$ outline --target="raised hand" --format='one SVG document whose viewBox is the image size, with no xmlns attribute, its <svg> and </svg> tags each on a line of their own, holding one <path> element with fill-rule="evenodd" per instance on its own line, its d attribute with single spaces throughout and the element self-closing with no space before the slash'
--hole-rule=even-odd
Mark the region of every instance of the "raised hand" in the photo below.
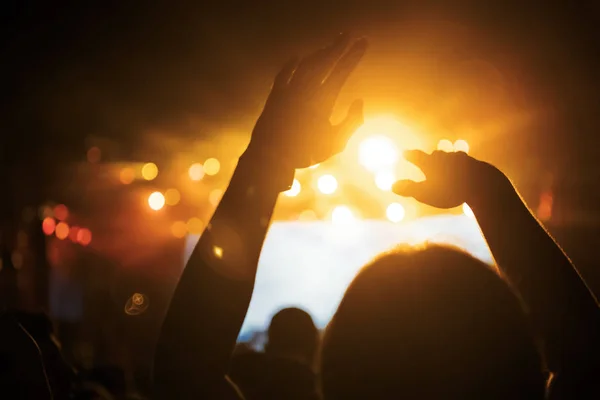
<svg viewBox="0 0 600 400">
<path fill-rule="evenodd" d="M 280 166 L 295 168 L 304 168 L 323 161 L 343 150 L 349 137 L 363 122 L 362 100 L 353 102 L 344 121 L 334 127 L 329 120 L 338 95 L 347 79 L 362 58 L 367 48 L 367 41 L 363 39 L 356 40 L 351 45 L 348 36 L 342 34 L 334 43 L 300 60 L 290 60 L 277 76 L 264 109 L 253 131 L 251 141 L 246 153 L 267 157 Z"/>
<path fill-rule="evenodd" d="M 465 203 L 471 203 L 478 195 L 478 188 L 490 178 L 501 174 L 496 168 L 489 164 L 475 159 L 462 152 L 449 153 L 441 151 L 434 151 L 431 155 L 419 150 L 411 150 L 404 153 L 406 159 L 421 169 L 426 176 L 426 180 L 422 182 L 416 182 L 409 180 L 402 180 L 395 183 L 392 189 L 396 194 L 407 197 L 412 197 L 421 202 L 439 208 L 453 208 Z"/>
</svg>

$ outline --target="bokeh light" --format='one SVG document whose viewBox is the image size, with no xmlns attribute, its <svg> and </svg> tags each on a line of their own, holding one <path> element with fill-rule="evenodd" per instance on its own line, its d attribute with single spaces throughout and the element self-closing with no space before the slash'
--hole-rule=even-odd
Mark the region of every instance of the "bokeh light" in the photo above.
<svg viewBox="0 0 600 400">
<path fill-rule="evenodd" d="M 56 225 L 55 232 L 55 234 L 58 239 L 63 240 L 67 238 L 69 234 L 69 225 L 63 222 L 61 222 Z"/>
<path fill-rule="evenodd" d="M 404 219 L 405 215 L 405 210 L 403 206 L 399 203 L 392 203 L 387 207 L 386 212 L 387 219 L 395 223 L 402 221 Z"/>
<path fill-rule="evenodd" d="M 165 199 L 165 203 L 170 206 L 174 206 L 174 205 L 178 204 L 181 198 L 180 192 L 176 189 L 173 188 L 166 190 L 164 195 Z"/>
<path fill-rule="evenodd" d="M 60 204 L 55 206 L 53 210 L 53 214 L 56 219 L 60 221 L 64 221 L 68 218 L 69 212 L 67 207 L 63 204 Z"/>
<path fill-rule="evenodd" d="M 149 305 L 149 301 L 148 297 L 140 293 L 134 293 L 127 301 L 124 308 L 124 312 L 128 315 L 133 316 L 139 315 L 148 309 Z"/>
<path fill-rule="evenodd" d="M 394 175 L 391 171 L 381 171 L 376 174 L 375 179 L 375 183 L 378 188 L 382 190 L 387 191 L 391 190 L 392 186 L 396 180 L 395 176 Z"/>
<path fill-rule="evenodd" d="M 220 259 L 223 257 L 223 248 L 222 248 L 218 246 L 213 246 L 213 252 L 215 256 L 216 257 Z"/>
<path fill-rule="evenodd" d="M 342 225 L 351 223 L 355 221 L 355 217 L 352 211 L 349 207 L 345 206 L 336 206 L 333 210 L 331 214 L 331 219 L 334 224 L 338 225 Z"/>
<path fill-rule="evenodd" d="M 209 194 L 209 201 L 213 206 L 217 206 L 221 200 L 222 197 L 224 193 L 223 190 L 219 189 L 213 189 Z"/>
<path fill-rule="evenodd" d="M 195 181 L 199 181 L 202 180 L 205 174 L 204 168 L 202 164 L 198 163 L 193 163 L 190 167 L 188 171 L 188 174 L 191 180 Z"/>
<path fill-rule="evenodd" d="M 42 222 L 42 229 L 44 234 L 48 235 L 48 236 L 53 234 L 55 230 L 56 227 L 56 223 L 54 219 L 50 217 L 46 217 Z"/>
<path fill-rule="evenodd" d="M 101 157 L 101 150 L 97 147 L 95 146 L 90 148 L 87 152 L 87 158 L 90 163 L 97 163 L 100 161 Z"/>
<path fill-rule="evenodd" d="M 475 216 L 472 210 L 468 205 L 469 204 L 464 203 L 462 207 L 463 212 L 466 216 L 470 218 L 474 218 Z"/>
<path fill-rule="evenodd" d="M 146 180 L 150 181 L 156 178 L 158 174 L 158 168 L 156 164 L 152 163 L 147 163 L 142 167 L 141 171 L 142 177 Z"/>
<path fill-rule="evenodd" d="M 301 186 L 300 182 L 296 179 L 295 178 L 290 189 L 282 193 L 285 193 L 283 194 L 289 197 L 294 197 L 298 195 L 301 191 Z"/>
<path fill-rule="evenodd" d="M 78 243 L 84 246 L 86 246 L 90 244 L 92 240 L 92 234 L 90 230 L 86 228 L 80 228 L 77 234 L 77 239 Z"/>
<path fill-rule="evenodd" d="M 187 222 L 187 230 L 188 230 L 190 234 L 201 234 L 204 229 L 204 223 L 200 219 L 196 217 L 191 217 Z"/>
<path fill-rule="evenodd" d="M 359 146 L 359 162 L 368 170 L 374 172 L 382 168 L 394 166 L 398 160 L 398 149 L 392 140 L 385 136 L 372 136 L 363 140 Z"/>
<path fill-rule="evenodd" d="M 215 158 L 210 158 L 205 161 L 205 162 L 203 166 L 204 172 L 208 175 L 212 176 L 217 174 L 219 172 L 220 168 L 220 162 Z"/>
<path fill-rule="evenodd" d="M 184 238 L 187 233 L 188 228 L 187 227 L 186 223 L 182 221 L 175 221 L 171 226 L 171 231 L 173 235 L 177 238 Z"/>
<path fill-rule="evenodd" d="M 135 174 L 134 169 L 126 167 L 128 168 L 123 168 L 120 172 L 119 179 L 121 183 L 126 184 L 131 184 L 135 179 Z"/>
<path fill-rule="evenodd" d="M 157 191 L 152 193 L 151 193 L 148 198 L 148 204 L 151 209 L 157 211 L 163 208 L 165 204 L 165 198 L 163 194 Z"/>
<path fill-rule="evenodd" d="M 455 141 L 453 147 L 454 151 L 459 152 L 469 153 L 470 148 L 468 143 L 465 140 L 461 139 L 460 139 Z"/>
<path fill-rule="evenodd" d="M 311 210 L 310 209 L 302 211 L 298 217 L 298 220 L 303 221 L 313 221 L 317 219 L 317 215 L 314 210 Z"/>
<path fill-rule="evenodd" d="M 73 226 L 70 228 L 69 235 L 69 239 L 73 242 L 77 242 L 78 240 L 78 236 L 80 229 L 78 226 Z"/>
<path fill-rule="evenodd" d="M 454 151 L 454 147 L 451 141 L 450 141 L 446 139 L 443 139 L 439 141 L 437 146 L 437 150 L 447 152 L 452 152 Z"/>
<path fill-rule="evenodd" d="M 317 186 L 320 192 L 324 194 L 332 194 L 336 191 L 338 187 L 338 183 L 336 179 L 333 175 L 328 174 L 320 177 L 317 182 Z"/>
</svg>

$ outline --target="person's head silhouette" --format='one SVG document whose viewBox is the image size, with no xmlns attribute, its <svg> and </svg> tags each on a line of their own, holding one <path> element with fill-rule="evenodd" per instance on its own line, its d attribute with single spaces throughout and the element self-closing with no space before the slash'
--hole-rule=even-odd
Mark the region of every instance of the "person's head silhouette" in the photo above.
<svg viewBox="0 0 600 400">
<path fill-rule="evenodd" d="M 431 246 L 421 250 L 405 249 L 383 255 L 361 271 L 348 288 L 340 305 L 326 331 L 321 356 L 322 391 L 326 400 L 357 398 L 380 399 L 406 398 L 423 399 L 441 398 L 454 399 L 544 399 L 545 381 L 540 357 L 533 339 L 529 332 L 521 304 L 508 285 L 483 263 L 462 251 L 440 246 Z"/>
<path fill-rule="evenodd" d="M 311 316 L 306 312 L 298 308 L 286 308 L 277 312 L 272 319 L 268 331 L 268 341 L 265 348 L 265 353 L 277 357 L 289 358 L 312 366 L 318 347 L 319 341 L 319 333 L 315 325 Z"/>
</svg>

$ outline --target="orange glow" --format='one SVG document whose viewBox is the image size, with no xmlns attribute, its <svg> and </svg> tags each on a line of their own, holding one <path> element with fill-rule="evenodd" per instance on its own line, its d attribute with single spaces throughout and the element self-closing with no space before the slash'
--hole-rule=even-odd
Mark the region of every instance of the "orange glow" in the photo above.
<svg viewBox="0 0 600 400">
<path fill-rule="evenodd" d="M 184 238 L 187 233 L 188 229 L 186 223 L 182 221 L 175 221 L 171 226 L 171 231 L 173 235 L 177 238 Z"/>
<path fill-rule="evenodd" d="M 447 152 L 452 152 L 454 151 L 454 147 L 451 141 L 450 141 L 446 139 L 443 139 L 439 141 L 437 146 L 437 150 Z"/>
<path fill-rule="evenodd" d="M 213 252 L 216 257 L 220 259 L 223 257 L 223 250 L 222 248 L 218 246 L 214 246 L 213 248 Z"/>
<path fill-rule="evenodd" d="M 301 221 L 312 221 L 317 219 L 317 215 L 316 215 L 315 211 L 311 210 L 305 210 L 301 212 L 298 218 Z"/>
<path fill-rule="evenodd" d="M 196 217 L 192 217 L 194 218 L 189 219 L 187 223 L 187 230 L 192 234 L 201 234 L 204 229 L 204 225 L 202 221 L 198 218 Z"/>
<path fill-rule="evenodd" d="M 55 218 L 60 221 L 63 221 L 67 219 L 69 214 L 68 208 L 63 204 L 58 204 L 60 205 L 55 206 L 53 212 Z"/>
<path fill-rule="evenodd" d="M 460 139 L 456 141 L 455 140 L 453 147 L 454 151 L 459 152 L 469 153 L 470 148 L 468 143 L 464 140 Z"/>
<path fill-rule="evenodd" d="M 289 197 L 294 197 L 298 195 L 301 191 L 301 185 L 298 180 L 294 179 L 293 183 L 290 189 L 282 193 L 285 195 Z"/>
<path fill-rule="evenodd" d="M 77 235 L 77 240 L 81 245 L 86 246 L 90 244 L 92 239 L 92 234 L 90 230 L 85 228 L 80 228 Z"/>
<path fill-rule="evenodd" d="M 158 167 L 153 163 L 146 163 L 142 168 L 141 173 L 143 178 L 148 181 L 152 180 L 156 178 L 158 174 Z"/>
<path fill-rule="evenodd" d="M 74 226 L 70 228 L 69 235 L 69 239 L 73 242 L 77 242 L 78 240 L 78 236 L 80 228 L 76 226 Z"/>
<path fill-rule="evenodd" d="M 121 183 L 126 184 L 130 184 L 134 181 L 135 177 L 135 173 L 133 169 L 131 168 L 123 168 L 120 173 L 120 174 L 119 178 Z"/>
<path fill-rule="evenodd" d="M 101 151 L 98 147 L 94 146 L 89 149 L 87 153 L 87 158 L 90 163 L 97 163 L 100 161 L 101 157 Z"/>
<path fill-rule="evenodd" d="M 374 172 L 383 168 L 390 167 L 396 164 L 398 160 L 398 149 L 392 140 L 385 136 L 375 135 L 364 140 L 359 147 L 359 162 L 368 170 Z"/>
<path fill-rule="evenodd" d="M 403 206 L 399 203 L 392 203 L 387 207 L 386 211 L 386 215 L 388 219 L 392 222 L 396 223 L 401 221 L 404 219 L 405 215 L 405 210 Z"/>
<path fill-rule="evenodd" d="M 55 232 L 55 234 L 58 239 L 63 240 L 67 238 L 70 230 L 68 224 L 64 223 L 65 222 L 61 222 L 56 225 Z"/>
<path fill-rule="evenodd" d="M 56 223 L 54 219 L 50 217 L 45 217 L 42 223 L 42 229 L 44 233 L 44 234 L 48 235 L 48 236 L 53 234 L 55 230 L 56 226 Z"/>
<path fill-rule="evenodd" d="M 199 163 L 195 163 L 190 166 L 190 167 L 188 171 L 188 174 L 191 180 L 195 181 L 199 181 L 203 178 L 205 173 L 203 165 Z"/>
<path fill-rule="evenodd" d="M 204 172 L 208 175 L 212 176 L 217 174 L 219 172 L 220 168 L 220 162 L 215 158 L 210 158 L 205 161 L 205 162 L 203 166 Z"/>
<path fill-rule="evenodd" d="M 163 208 L 165 204 L 165 198 L 163 194 L 157 191 L 150 194 L 148 198 L 148 203 L 151 209 L 157 211 Z"/>
<path fill-rule="evenodd" d="M 178 204 L 181 198 L 179 191 L 176 189 L 168 189 L 165 193 L 164 195 L 165 199 L 165 203 L 170 206 L 174 206 L 174 205 Z"/>
<path fill-rule="evenodd" d="M 223 190 L 219 189 L 213 189 L 209 194 L 209 201 L 213 206 L 217 206 L 219 203 L 224 193 Z"/>
<path fill-rule="evenodd" d="M 338 187 L 338 183 L 336 179 L 333 175 L 323 175 L 318 179 L 317 184 L 318 189 L 324 194 L 332 194 L 336 191 Z"/>
</svg>

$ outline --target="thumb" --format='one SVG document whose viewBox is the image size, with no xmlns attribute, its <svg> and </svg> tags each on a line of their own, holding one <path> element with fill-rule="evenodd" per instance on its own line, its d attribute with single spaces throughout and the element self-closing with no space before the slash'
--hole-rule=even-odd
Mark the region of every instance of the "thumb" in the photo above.
<svg viewBox="0 0 600 400">
<path fill-rule="evenodd" d="M 400 180 L 393 184 L 392 189 L 394 193 L 404 197 L 410 197 L 414 198 L 418 201 L 427 204 L 431 204 L 435 201 L 434 197 L 435 197 L 426 181 L 418 182 L 410 180 Z"/>
<path fill-rule="evenodd" d="M 364 106 L 362 99 L 356 99 L 351 105 L 348 110 L 346 118 L 338 125 L 336 127 L 337 131 L 336 138 L 338 142 L 336 147 L 343 149 L 346 145 L 348 139 L 364 122 L 363 106 Z"/>
</svg>

